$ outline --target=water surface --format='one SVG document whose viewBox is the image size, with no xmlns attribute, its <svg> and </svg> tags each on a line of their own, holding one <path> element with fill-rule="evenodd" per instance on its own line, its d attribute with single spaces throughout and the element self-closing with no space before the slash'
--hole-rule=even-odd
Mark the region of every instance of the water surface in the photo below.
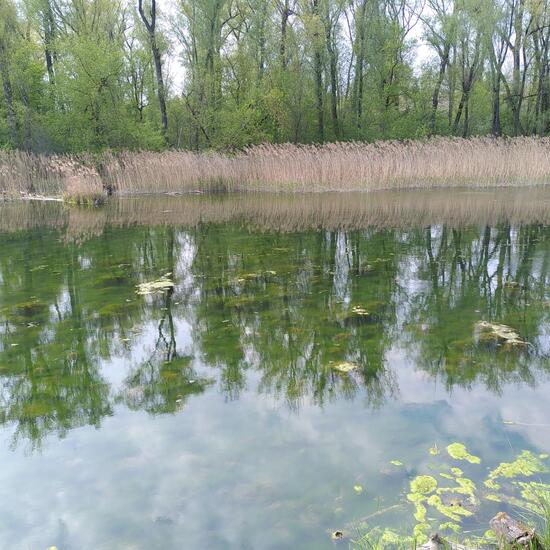
<svg viewBox="0 0 550 550">
<path fill-rule="evenodd" d="M 465 210 L 464 219 L 438 220 L 437 205 L 424 206 L 413 210 L 393 200 L 390 206 L 371 205 L 352 223 L 329 216 L 332 202 L 323 202 L 322 212 L 310 209 L 304 225 L 304 203 L 295 218 L 281 202 L 251 217 L 216 198 L 172 199 L 159 205 L 152 198 L 119 203 L 106 211 L 66 210 L 60 205 L 0 205 L 0 409 L 1 467 L 0 540 L 2 548 L 116 549 L 157 548 L 333 548 L 329 533 L 337 528 L 352 532 L 357 521 L 396 504 L 400 505 L 368 520 L 369 525 L 390 525 L 407 532 L 415 523 L 404 495 L 413 476 L 427 471 L 434 459 L 427 449 L 459 441 L 482 460 L 482 471 L 461 465 L 473 479 L 525 449 L 541 454 L 550 451 L 550 360 L 550 226 L 545 224 L 543 206 L 494 208 L 496 197 L 467 199 L 478 211 Z M 530 345 L 525 351 L 476 344 L 474 324 L 482 319 L 512 326 Z M 174 290 L 146 297 L 136 295 L 136 285 L 168 274 L 175 282 Z M 497 504 L 482 506 L 468 522 L 469 530 L 483 532 Z M 344 360 L 360 366 L 352 375 L 341 374 L 332 367 Z M 215 224 L 212 207 L 232 214 Z M 354 315 L 353 307 L 364 308 L 369 316 Z M 151 214 L 138 224 L 134 212 Z"/>
</svg>

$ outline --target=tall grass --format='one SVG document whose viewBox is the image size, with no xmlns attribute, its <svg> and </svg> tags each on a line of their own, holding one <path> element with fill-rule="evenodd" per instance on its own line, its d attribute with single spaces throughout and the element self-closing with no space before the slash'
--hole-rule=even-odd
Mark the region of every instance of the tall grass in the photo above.
<svg viewBox="0 0 550 550">
<path fill-rule="evenodd" d="M 186 151 L 106 153 L 100 156 L 57 156 L 49 157 L 18 152 L 0 152 L 0 195 L 9 196 L 31 193 L 63 196 L 72 177 L 78 177 L 92 185 L 100 181 L 104 188 L 119 194 L 204 192 L 215 191 L 272 191 L 276 192 L 355 191 L 464 185 L 489 187 L 509 185 L 550 183 L 550 138 L 519 137 L 510 139 L 476 138 L 469 139 L 451 138 L 402 142 L 388 141 L 369 144 L 355 142 L 320 145 L 259 145 L 234 154 L 210 152 L 198 153 Z"/>
<path fill-rule="evenodd" d="M 532 525 L 536 528 L 539 544 L 532 545 L 535 550 L 546 549 L 550 549 L 550 485 L 544 483 L 540 481 L 532 483 L 526 493 L 527 498 L 525 502 L 519 505 L 520 518 L 524 520 L 527 525 Z"/>
<path fill-rule="evenodd" d="M 95 165 L 93 157 L 89 155 L 72 156 L 66 155 L 45 156 L 21 151 L 0 151 L 0 198 L 11 198 L 30 195 L 41 196 L 52 196 L 56 197 L 69 196 L 75 197 L 88 195 L 92 191 L 97 192 L 98 188 L 102 190 L 103 184 Z"/>
<path fill-rule="evenodd" d="M 63 198 L 66 202 L 79 205 L 84 205 L 97 206 L 103 203 L 105 198 L 105 191 L 101 179 L 93 174 L 85 176 L 79 175 L 69 176 L 65 178 L 65 186 Z"/>
<path fill-rule="evenodd" d="M 344 191 L 463 185 L 496 186 L 500 185 L 550 183 L 550 139 L 531 138 L 498 139 L 488 138 L 460 139 L 440 138 L 426 141 L 359 143 L 337 143 L 318 146 L 284 145 L 265 145 L 255 146 L 235 155 L 226 155 L 215 153 L 170 152 L 158 153 L 125 153 L 110 156 L 105 162 L 106 176 L 113 188 L 121 193 L 152 192 L 158 191 L 175 192 L 220 190 L 225 191 L 274 191 L 279 192 Z"/>
</svg>

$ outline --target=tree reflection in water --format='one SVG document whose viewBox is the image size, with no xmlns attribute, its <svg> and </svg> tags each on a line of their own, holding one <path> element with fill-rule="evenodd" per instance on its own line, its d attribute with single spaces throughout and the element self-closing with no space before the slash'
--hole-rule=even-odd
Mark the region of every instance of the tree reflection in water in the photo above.
<svg viewBox="0 0 550 550">
<path fill-rule="evenodd" d="M 550 228 L 542 225 L 512 224 L 463 228 L 443 225 L 402 229 L 313 230 L 295 233 L 250 231 L 244 223 L 194 225 L 188 230 L 174 225 L 156 226 L 103 227 L 94 235 L 76 240 L 64 236 L 63 229 L 22 231 L 0 234 L 0 422 L 13 428 L 13 445 L 26 440 L 36 449 L 51 432 L 63 437 L 71 428 L 87 425 L 97 426 L 121 407 L 158 414 L 183 411 L 188 400 L 214 386 L 228 399 L 238 399 L 244 391 L 258 391 L 283 402 L 296 411 L 306 399 L 321 406 L 330 399 L 361 397 L 369 407 L 379 407 L 399 394 L 398 373 L 387 357 L 398 351 L 407 362 L 444 382 L 449 392 L 456 386 L 470 388 L 479 383 L 498 393 L 507 382 L 534 384 L 548 369 L 548 308 Z M 473 327 L 480 318 L 510 325 L 532 344 L 528 352 L 506 353 L 476 345 Z M 172 273 L 176 288 L 163 294 L 143 298 L 135 294 L 135 284 Z M 358 365 L 357 372 L 345 375 L 331 367 L 342 360 Z M 122 381 L 114 379 L 109 370 L 116 363 L 124 366 Z M 352 308 L 359 308 L 368 314 L 358 315 Z"/>
</svg>

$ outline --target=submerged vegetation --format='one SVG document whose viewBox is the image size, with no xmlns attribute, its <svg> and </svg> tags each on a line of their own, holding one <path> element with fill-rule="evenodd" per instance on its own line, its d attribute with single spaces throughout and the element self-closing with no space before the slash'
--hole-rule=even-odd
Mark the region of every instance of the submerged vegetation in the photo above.
<svg viewBox="0 0 550 550">
<path fill-rule="evenodd" d="M 271 546 L 323 548 L 338 543 L 397 545 L 416 534 L 417 545 L 434 529 L 448 540 L 484 539 L 490 517 L 501 509 L 534 525 L 542 522 L 547 479 L 546 436 L 548 414 L 550 286 L 550 236 L 547 194 L 536 188 L 518 200 L 518 191 L 399 193 L 346 194 L 308 197 L 222 196 L 114 200 L 102 209 L 73 209 L 59 203 L 16 202 L 0 204 L 0 429 L 13 450 L 5 455 L 2 481 L 15 496 L 6 506 L 30 515 L 30 527 L 4 522 L 13 540 L 24 538 L 31 548 L 49 523 L 49 544 L 75 543 L 74 547 L 131 546 L 138 537 L 156 549 L 184 539 L 191 548 L 229 547 L 219 538 L 237 535 L 235 547 L 261 548 L 264 540 Z M 102 495 L 111 486 L 118 496 L 106 515 L 108 524 L 70 520 L 64 532 L 56 519 L 81 507 L 86 518 L 94 512 L 80 505 L 93 490 Z M 479 342 L 479 321 L 507 327 L 529 347 Z M 19 481 L 32 472 L 23 500 L 17 497 Z M 42 501 L 54 511 L 44 519 Z M 190 523 L 189 503 L 197 512 Z"/>
<path fill-rule="evenodd" d="M 154 294 L 160 294 L 164 292 L 174 288 L 174 283 L 169 278 L 171 274 L 166 274 L 157 280 L 148 282 L 140 283 L 137 285 L 136 294 L 144 296 Z"/>
<path fill-rule="evenodd" d="M 491 344 L 497 346 L 503 346 L 505 349 L 510 350 L 516 348 L 526 348 L 528 345 L 515 330 L 508 326 L 496 323 L 492 323 L 485 321 L 481 321 L 476 324 L 476 330 L 478 333 L 478 342 L 484 344 Z"/>
<path fill-rule="evenodd" d="M 427 188 L 457 186 L 490 188 L 500 186 L 550 184 L 550 140 L 535 138 L 496 139 L 490 138 L 439 138 L 425 141 L 327 144 L 322 146 L 272 145 L 255 146 L 235 154 L 213 153 L 197 153 L 188 151 L 105 153 L 98 156 L 59 156 L 49 157 L 17 152 L 0 152 L 0 196 L 13 197 L 36 194 L 63 195 L 77 202 L 93 201 L 110 193 L 120 194 L 260 191 L 285 192 L 364 191 L 387 189 Z"/>
<path fill-rule="evenodd" d="M 460 538 L 467 548 L 477 548 L 497 545 L 498 537 L 489 527 L 479 535 L 470 536 L 471 531 L 464 532 L 463 524 L 475 516 L 482 518 L 490 517 L 499 506 L 511 511 L 537 530 L 537 534 L 544 546 L 549 541 L 548 536 L 550 529 L 550 484 L 539 479 L 533 480 L 535 476 L 548 477 L 547 454 L 535 454 L 524 449 L 512 462 L 503 462 L 490 471 L 483 482 L 478 483 L 466 476 L 463 469 L 454 464 L 464 460 L 481 469 L 482 459 L 470 454 L 463 443 L 452 443 L 447 448 L 447 455 L 456 462 L 447 463 L 445 458 L 428 464 L 430 474 L 419 474 L 410 480 L 406 499 L 413 507 L 413 516 L 416 523 L 410 535 L 388 528 L 371 528 L 360 523 L 349 529 L 363 531 L 360 537 L 339 530 L 342 539 L 346 535 L 351 539 L 352 547 L 359 549 L 410 548 L 427 543 L 429 533 L 441 533 L 449 542 Z M 479 474 L 472 470 L 472 474 L 479 479 Z"/>
<path fill-rule="evenodd" d="M 176 398 L 160 382 L 173 378 L 185 389 L 184 374 L 201 381 L 190 358 L 177 348 L 176 332 L 184 320 L 192 329 L 196 362 L 220 372 L 220 391 L 234 399 L 243 391 L 247 372 L 257 372 L 260 392 L 273 393 L 293 410 L 310 400 L 321 405 L 339 397 L 351 398 L 362 393 L 369 406 L 380 407 L 400 394 L 396 368 L 385 357 L 397 345 L 419 371 L 448 389 L 481 386 L 498 395 L 511 382 L 534 386 L 550 372 L 549 353 L 541 337 L 549 314 L 550 234 L 545 225 L 501 224 L 491 228 L 453 228 L 445 226 L 370 229 L 345 232 L 337 229 L 304 233 L 250 232 L 250 223 L 216 225 L 194 222 L 188 230 L 169 226 L 146 227 L 120 216 L 118 227 L 110 221 L 95 224 L 95 210 L 77 210 L 77 214 L 93 219 L 86 233 L 74 228 L 70 219 L 61 217 L 57 225 L 26 230 L 20 220 L 2 228 L 1 243 L 7 251 L 0 259 L 0 276 L 10 284 L 0 287 L 0 373 L 8 384 L 28 375 L 68 368 L 66 377 L 39 379 L 48 387 L 35 395 L 32 387 L 15 385 L 6 395 L 0 422 L 15 422 L 21 435 L 39 441 L 42 434 L 64 432 L 71 426 L 99 422 L 115 405 L 102 374 L 96 368 L 102 358 L 115 358 L 136 343 L 140 327 L 150 324 L 152 332 L 159 331 L 158 349 L 146 364 L 137 364 L 121 399 L 138 408 L 148 382 L 161 392 L 155 399 L 169 410 Z M 484 317 L 512 327 L 531 347 L 509 353 L 500 347 L 482 345 L 477 340 L 476 323 Z M 16 204 L 1 206 L 0 224 L 7 223 L 12 206 L 32 224 L 52 215 L 53 208 L 65 212 L 63 205 L 46 203 Z M 431 447 L 430 457 L 445 453 L 468 464 L 478 460 L 458 444 L 447 448 Z M 73 391 L 76 402 L 50 401 L 49 395 Z M 88 400 L 88 394 L 95 396 L 90 410 L 81 410 L 77 402 Z M 84 331 L 95 336 L 84 344 L 77 339 Z M 521 290 L 507 287 L 506 281 L 516 281 Z M 27 368 L 28 353 L 37 359 Z M 34 413 L 22 414 L 27 404 Z"/>
</svg>

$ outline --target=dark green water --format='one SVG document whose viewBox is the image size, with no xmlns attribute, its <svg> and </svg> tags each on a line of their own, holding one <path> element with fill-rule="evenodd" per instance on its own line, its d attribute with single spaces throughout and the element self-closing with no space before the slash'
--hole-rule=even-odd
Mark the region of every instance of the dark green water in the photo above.
<svg viewBox="0 0 550 550">
<path fill-rule="evenodd" d="M 446 226 L 283 233 L 249 230 L 246 224 L 153 227 L 108 225 L 85 237 L 72 238 L 64 227 L 0 232 L 0 534 L 0 548 L 63 549 L 333 548 L 329 533 L 394 504 L 402 505 L 369 521 L 369 525 L 390 525 L 406 532 L 414 525 L 411 506 L 402 498 L 411 478 L 430 467 L 428 448 L 460 441 L 482 459 L 482 473 L 526 449 L 539 453 L 550 451 L 550 226 L 505 223 L 454 229 Z M 524 351 L 476 345 L 474 324 L 481 319 L 511 325 L 531 345 Z M 152 296 L 137 296 L 136 285 L 172 272 L 175 290 Z M 483 507 L 469 520 L 470 529 L 483 532 L 496 504 Z M 338 374 L 330 365 L 346 360 L 361 367 L 351 375 Z M 352 314 L 355 305 L 368 310 L 368 318 Z"/>
</svg>

